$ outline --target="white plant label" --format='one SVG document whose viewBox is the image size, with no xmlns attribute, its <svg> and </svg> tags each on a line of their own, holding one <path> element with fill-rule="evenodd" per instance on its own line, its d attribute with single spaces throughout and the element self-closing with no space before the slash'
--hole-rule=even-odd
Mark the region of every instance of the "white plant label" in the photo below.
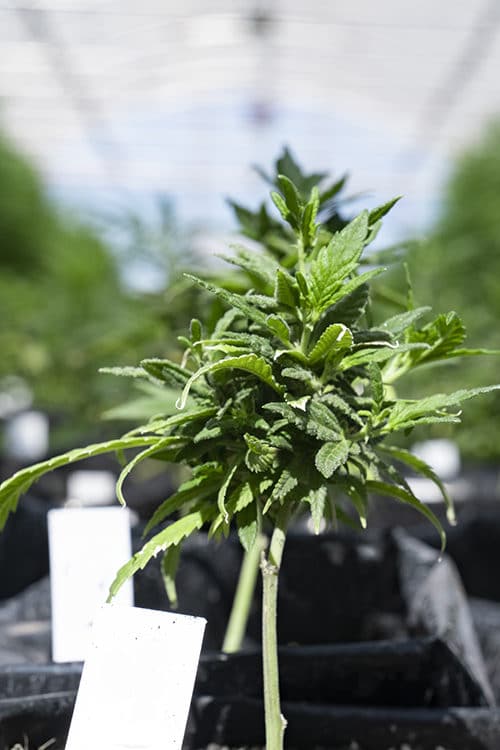
<svg viewBox="0 0 500 750">
<path fill-rule="evenodd" d="M 86 658 L 90 635 L 90 626 L 95 612 L 107 599 L 109 588 L 118 570 L 131 556 L 130 514 L 127 509 L 119 507 L 101 508 L 75 508 L 51 510 L 48 515 L 52 615 L 52 657 L 55 662 L 82 661 Z M 133 581 L 128 581 L 117 594 L 116 601 L 129 606 L 133 605 Z"/>
<path fill-rule="evenodd" d="M 201 618 L 145 609 L 123 607 L 111 604 L 104 606 L 94 619 L 90 648 L 85 662 L 67 742 L 65 750 L 88 750 L 92 748 L 117 750 L 181 750 L 199 659 L 206 621 Z"/>
<path fill-rule="evenodd" d="M 108 471 L 92 470 L 78 470 L 73 472 L 68 476 L 67 485 L 67 494 L 68 500 L 65 507 L 70 505 L 77 506 L 100 506 L 113 503 L 116 497 L 116 479 L 112 472 Z"/>
</svg>

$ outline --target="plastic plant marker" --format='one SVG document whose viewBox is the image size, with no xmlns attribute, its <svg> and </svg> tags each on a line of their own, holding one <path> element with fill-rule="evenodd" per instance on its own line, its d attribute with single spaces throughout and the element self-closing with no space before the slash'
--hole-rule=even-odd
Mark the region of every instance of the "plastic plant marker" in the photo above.
<svg viewBox="0 0 500 750">
<path fill-rule="evenodd" d="M 103 470 L 78 470 L 71 473 L 68 478 L 67 485 L 67 506 L 88 506 L 105 505 L 113 503 L 116 499 L 116 494 L 115 487 L 116 479 L 112 472 Z"/>
<path fill-rule="evenodd" d="M 96 610 L 106 602 L 110 585 L 119 567 L 131 557 L 130 515 L 127 509 L 114 507 L 110 508 L 76 508 L 51 510 L 48 515 L 49 547 L 51 579 L 52 625 L 52 655 L 55 662 L 81 661 L 85 659 L 89 641 L 91 621 Z M 133 606 L 133 584 L 129 581 L 117 597 L 117 603 Z"/>
<path fill-rule="evenodd" d="M 49 420 L 46 413 L 30 410 L 12 416 L 7 422 L 5 438 L 5 449 L 8 456 L 26 462 L 39 460 L 46 456 L 49 444 Z"/>
<path fill-rule="evenodd" d="M 116 750 L 181 750 L 198 664 L 206 621 L 201 618 L 112 604 L 103 606 L 94 619 L 90 648 L 84 667 L 65 750 L 87 750 L 92 747 Z"/>
</svg>

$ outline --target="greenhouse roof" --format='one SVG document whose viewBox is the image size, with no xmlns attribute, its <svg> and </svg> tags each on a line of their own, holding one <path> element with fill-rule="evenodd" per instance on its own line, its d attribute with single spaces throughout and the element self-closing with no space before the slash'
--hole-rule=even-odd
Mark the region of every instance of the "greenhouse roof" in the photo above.
<svg viewBox="0 0 500 750">
<path fill-rule="evenodd" d="M 22 2 L 0 0 L 0 124 L 26 152 L 32 155 L 55 190 L 70 195 L 171 192 L 208 214 L 216 212 L 223 193 L 248 194 L 254 185 L 248 163 L 267 164 L 286 141 L 311 168 L 350 169 L 353 191 L 376 188 L 384 196 L 406 192 L 414 220 L 428 210 L 428 196 L 450 157 L 474 137 L 500 106 L 500 33 L 500 4 L 495 0 L 401 2 L 397 0 L 273 1 L 221 0 L 215 2 L 159 0 L 26 0 Z"/>
</svg>

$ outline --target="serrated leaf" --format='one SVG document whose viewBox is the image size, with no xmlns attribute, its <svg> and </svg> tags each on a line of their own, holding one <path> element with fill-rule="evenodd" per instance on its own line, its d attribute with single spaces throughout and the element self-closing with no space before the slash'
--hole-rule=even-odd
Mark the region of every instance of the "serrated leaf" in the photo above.
<svg viewBox="0 0 500 750">
<path fill-rule="evenodd" d="M 343 398 L 337 393 L 327 393 L 321 396 L 321 400 L 332 407 L 335 412 L 337 411 L 346 416 L 356 424 L 362 427 L 364 426 L 364 422 L 356 410 Z"/>
<path fill-rule="evenodd" d="M 313 347 L 308 356 L 309 363 L 313 365 L 322 359 L 333 353 L 341 350 L 348 349 L 352 346 L 353 341 L 352 334 L 349 328 L 342 324 L 332 324 L 323 332 L 316 343 Z"/>
<path fill-rule="evenodd" d="M 308 277 L 308 282 L 311 300 L 314 310 L 319 314 L 332 305 L 343 281 L 357 269 L 368 227 L 368 212 L 363 212 L 340 232 L 336 233 L 328 245 L 320 249 L 315 259 L 311 262 Z"/>
<path fill-rule="evenodd" d="M 363 482 L 356 481 L 353 477 L 349 477 L 346 481 L 344 488 L 352 503 L 358 515 L 360 524 L 363 529 L 366 529 L 367 525 L 367 506 L 368 508 L 366 488 Z"/>
<path fill-rule="evenodd" d="M 226 496 L 231 482 L 238 468 L 238 463 L 234 464 L 227 472 L 225 477 L 219 489 L 217 496 L 217 506 L 222 517 L 225 523 L 229 523 L 229 517 L 226 509 L 225 502 Z"/>
<path fill-rule="evenodd" d="M 455 524 L 456 520 L 453 502 L 446 489 L 445 485 L 431 467 L 424 461 L 412 453 L 402 448 L 380 444 L 378 450 L 405 464 L 418 473 L 434 482 L 441 492 L 447 511 L 447 516 L 448 520 L 451 524 Z"/>
<path fill-rule="evenodd" d="M 322 319 L 321 324 L 326 327 L 327 325 L 335 322 L 350 326 L 357 322 L 364 312 L 368 303 L 369 293 L 369 288 L 368 284 L 364 283 L 349 293 L 345 295 L 331 307 L 324 319 Z"/>
<path fill-rule="evenodd" d="M 366 484 L 367 491 L 382 495 L 387 495 L 396 499 L 412 507 L 427 518 L 431 522 L 438 532 L 441 540 L 441 551 L 444 551 L 446 543 L 446 538 L 444 530 L 440 521 L 430 509 L 416 497 L 404 488 L 381 481 L 369 480 Z"/>
<path fill-rule="evenodd" d="M 9 514 L 16 509 L 20 496 L 28 491 L 31 486 L 43 475 L 65 465 L 76 462 L 93 456 L 136 448 L 149 446 L 158 443 L 158 436 L 135 436 L 127 438 L 123 438 L 90 445 L 83 448 L 73 450 L 20 470 L 0 484 L 0 531 L 4 526 Z"/>
<path fill-rule="evenodd" d="M 286 273 L 281 269 L 277 269 L 276 274 L 274 292 L 275 298 L 278 303 L 293 309 L 299 304 L 299 295 L 294 280 Z"/>
<path fill-rule="evenodd" d="M 329 201 L 337 195 L 342 189 L 347 181 L 348 177 L 349 176 L 345 175 L 331 185 L 320 193 L 320 204 L 322 205 Z"/>
<path fill-rule="evenodd" d="M 260 473 L 268 470 L 273 467 L 278 452 L 277 448 L 271 445 L 266 441 L 260 439 L 246 432 L 244 439 L 248 449 L 245 455 L 245 464 L 249 470 L 256 473 Z"/>
<path fill-rule="evenodd" d="M 267 328 L 273 332 L 279 338 L 282 343 L 289 344 L 291 335 L 290 329 L 285 320 L 278 315 L 268 315 L 266 320 Z"/>
<path fill-rule="evenodd" d="M 161 566 L 161 571 L 166 593 L 169 600 L 170 605 L 172 609 L 177 609 L 178 605 L 178 600 L 175 580 L 180 559 L 181 545 L 177 544 L 178 545 L 173 545 L 167 549 L 163 556 Z"/>
<path fill-rule="evenodd" d="M 217 362 L 206 365 L 198 369 L 190 378 L 187 382 L 178 401 L 177 406 L 178 409 L 183 409 L 192 386 L 196 379 L 209 373 L 213 373 L 228 369 L 239 369 L 254 375 L 273 389 L 279 393 L 282 393 L 282 388 L 273 377 L 272 368 L 263 358 L 253 354 L 248 354 L 237 357 L 226 358 Z"/>
<path fill-rule="evenodd" d="M 164 450 L 169 447 L 175 449 L 172 454 L 173 458 L 179 450 L 179 442 L 183 442 L 177 437 L 171 437 L 162 438 L 157 440 L 156 444 L 150 446 L 136 455 L 132 460 L 128 462 L 122 470 L 116 482 L 116 492 L 117 498 L 121 505 L 125 506 L 126 502 L 123 493 L 123 484 L 125 480 L 137 465 L 146 459 L 153 456 L 157 453 Z"/>
<path fill-rule="evenodd" d="M 316 219 L 319 207 L 319 191 L 316 185 L 312 190 L 310 199 L 305 207 L 303 214 L 301 227 L 304 247 L 310 247 L 314 242 L 317 227 L 316 226 Z"/>
<path fill-rule="evenodd" d="M 302 211 L 301 200 L 296 187 L 288 176 L 281 174 L 277 174 L 277 183 L 283 196 L 289 212 L 288 222 L 293 217 L 293 225 L 297 227 L 297 221 Z"/>
<path fill-rule="evenodd" d="M 455 350 L 465 341 L 466 331 L 462 321 L 458 315 L 454 312 L 449 312 L 451 313 L 439 315 L 432 321 L 419 330 L 413 330 L 409 332 L 408 341 L 424 342 L 428 344 L 430 349 L 420 354 L 415 359 L 415 364 L 426 363 L 442 359 L 446 359 L 455 354 Z"/>
<path fill-rule="evenodd" d="M 319 472 L 327 479 L 331 478 L 335 471 L 346 462 L 349 454 L 349 444 L 346 440 L 342 439 L 336 442 L 325 442 L 316 454 L 315 459 L 315 465 Z"/>
<path fill-rule="evenodd" d="M 283 219 L 287 221 L 290 215 L 290 212 L 285 201 L 282 196 L 282 195 L 275 191 L 272 191 L 270 194 L 272 200 L 275 205 L 280 213 Z"/>
<path fill-rule="evenodd" d="M 387 331 L 393 335 L 397 336 L 405 331 L 424 315 L 432 309 L 429 307 L 420 307 L 415 309 L 396 315 L 388 319 L 382 324 L 380 326 L 381 329 Z"/>
<path fill-rule="evenodd" d="M 417 422 L 427 417 L 431 419 L 436 412 L 438 417 L 446 419 L 447 415 L 442 413 L 445 409 L 456 406 L 464 401 L 489 392 L 500 389 L 500 385 L 482 387 L 471 389 L 462 389 L 450 394 L 435 394 L 429 397 L 423 399 L 411 401 L 398 401 L 392 408 L 388 422 L 387 429 L 392 431 L 406 428 L 409 422 L 412 426 Z"/>
<path fill-rule="evenodd" d="M 247 553 L 253 548 L 257 538 L 259 527 L 257 504 L 254 502 L 249 504 L 236 515 L 236 520 L 238 531 L 238 535 L 240 542 Z"/>
<path fill-rule="evenodd" d="M 298 484 L 298 478 L 288 469 L 284 469 L 276 482 L 263 510 L 263 514 L 266 514 L 271 506 L 276 501 L 283 502 L 287 496 Z"/>
<path fill-rule="evenodd" d="M 235 256 L 220 255 L 226 262 L 239 267 L 246 271 L 250 274 L 259 278 L 266 284 L 272 286 L 274 285 L 276 270 L 278 265 L 274 257 L 266 252 L 263 248 L 253 251 L 241 245 L 234 244 L 230 246 L 235 252 Z"/>
<path fill-rule="evenodd" d="M 307 416 L 306 429 L 307 433 L 321 440 L 330 441 L 336 441 L 343 437 L 342 429 L 336 417 L 332 412 L 327 405 L 317 400 L 313 399 L 307 404 Z"/>
<path fill-rule="evenodd" d="M 147 378 L 148 374 L 142 367 L 126 366 L 121 367 L 102 367 L 98 369 L 99 373 L 106 374 L 110 374 L 116 376 L 122 377 L 139 378 Z"/>
<path fill-rule="evenodd" d="M 362 365 L 373 362 L 382 362 L 402 353 L 413 351 L 413 350 L 426 349 L 428 345 L 422 344 L 412 344 L 392 345 L 385 342 L 380 348 L 367 347 L 346 356 L 343 359 L 338 366 L 338 371 L 345 371 L 353 367 Z"/>
<path fill-rule="evenodd" d="M 310 384 L 314 379 L 314 374 L 310 370 L 300 367 L 296 366 L 294 367 L 290 367 L 284 368 L 281 372 L 282 377 L 305 382 Z"/>
<path fill-rule="evenodd" d="M 313 526 L 315 534 L 320 534 L 322 522 L 324 518 L 325 508 L 327 493 L 327 488 L 324 486 L 320 486 L 319 488 L 311 489 L 304 498 L 304 499 L 310 506 L 311 517 L 313 522 Z"/>
<path fill-rule="evenodd" d="M 176 511 L 187 507 L 195 501 L 199 502 L 208 498 L 216 496 L 221 482 L 222 470 L 219 466 L 219 470 L 210 475 L 199 475 L 192 478 L 181 484 L 177 491 L 160 504 L 146 524 L 143 532 L 143 536 L 147 535 L 154 527 L 162 522 Z"/>
<path fill-rule="evenodd" d="M 238 310 L 251 320 L 265 326 L 265 321 L 266 315 L 256 307 L 249 303 L 248 298 L 242 295 L 234 293 L 210 283 L 190 274 L 185 274 L 185 276 L 193 281 L 199 286 L 223 300 L 228 306 L 236 308 Z"/>
<path fill-rule="evenodd" d="M 398 196 L 393 199 L 375 208 L 370 211 L 369 216 L 368 222 L 370 226 L 376 223 L 388 213 L 401 198 L 403 196 Z"/>
<path fill-rule="evenodd" d="M 128 580 L 139 570 L 144 568 L 150 560 L 173 545 L 177 545 L 184 539 L 212 519 L 216 512 L 213 505 L 205 504 L 196 510 L 181 518 L 165 528 L 144 545 L 140 551 L 134 554 L 128 562 L 120 568 L 109 590 L 108 603 L 116 595 L 124 583 Z"/>
<path fill-rule="evenodd" d="M 384 399 L 384 387 L 381 370 L 377 362 L 370 362 L 367 369 L 370 380 L 370 385 L 372 397 L 374 405 L 374 413 L 378 413 L 382 407 Z"/>
</svg>

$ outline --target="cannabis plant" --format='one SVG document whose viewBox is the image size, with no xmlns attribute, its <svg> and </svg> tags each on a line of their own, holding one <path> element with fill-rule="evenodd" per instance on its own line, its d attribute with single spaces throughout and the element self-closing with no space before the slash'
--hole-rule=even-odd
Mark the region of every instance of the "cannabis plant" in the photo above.
<svg viewBox="0 0 500 750">
<path fill-rule="evenodd" d="M 123 485 L 129 473 L 147 457 L 186 465 L 191 471 L 188 479 L 156 509 L 145 530 L 156 534 L 120 569 L 109 593 L 112 597 L 129 577 L 160 553 L 169 595 L 175 599 L 174 577 L 183 540 L 205 526 L 212 537 L 222 537 L 235 527 L 246 553 L 254 556 L 263 534 L 269 539 L 262 551 L 260 566 L 263 580 L 263 659 L 267 749 L 282 749 L 285 723 L 280 711 L 276 626 L 278 578 L 288 526 L 297 513 L 310 514 L 315 532 L 342 522 L 366 527 L 369 493 L 385 494 L 416 509 L 436 527 L 444 546 L 444 531 L 436 515 L 414 495 L 399 468 L 403 464 L 435 482 L 441 490 L 451 523 L 454 509 L 442 483 L 429 466 L 405 450 L 392 446 L 391 436 L 422 424 L 459 421 L 459 403 L 497 386 L 434 395 L 421 400 L 398 398 L 393 384 L 407 372 L 430 363 L 475 353 L 462 347 L 461 329 L 455 312 L 429 319 L 429 308 L 412 307 L 373 328 L 370 322 L 370 281 L 385 270 L 377 266 L 359 271 L 365 247 L 371 242 L 394 201 L 358 216 L 338 231 L 320 222 L 321 211 L 331 196 L 316 183 L 322 174 L 299 188 L 286 175 L 279 175 L 272 199 L 280 215 L 278 234 L 288 242 L 285 253 L 264 243 L 259 252 L 237 247 L 230 259 L 253 285 L 241 293 L 191 275 L 191 281 L 219 300 L 225 308 L 211 331 L 195 318 L 182 342 L 185 354 L 180 364 L 162 359 L 147 359 L 135 368 L 116 369 L 112 372 L 179 389 L 176 415 L 159 415 L 116 440 L 79 449 L 22 471 L 0 486 L 0 521 L 3 525 L 19 498 L 41 474 L 63 464 L 103 452 L 141 448 L 124 467 L 117 482 L 117 497 L 124 504 Z"/>
</svg>

